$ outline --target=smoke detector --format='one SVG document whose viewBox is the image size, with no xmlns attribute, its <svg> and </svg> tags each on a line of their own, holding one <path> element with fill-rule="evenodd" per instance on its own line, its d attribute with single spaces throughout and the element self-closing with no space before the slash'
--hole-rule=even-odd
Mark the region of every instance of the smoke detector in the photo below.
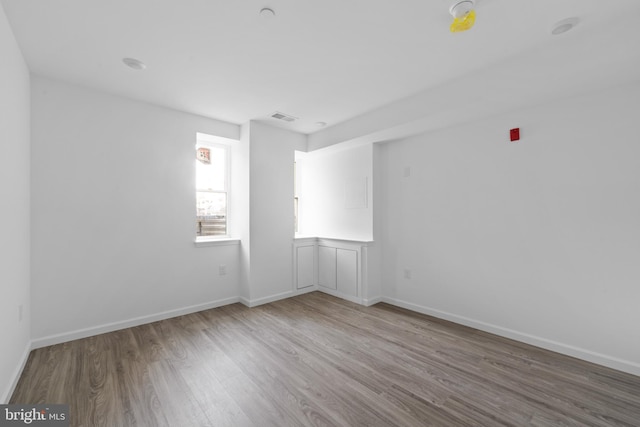
<svg viewBox="0 0 640 427">
<path fill-rule="evenodd" d="M 466 31 L 473 27 L 475 20 L 475 0 L 454 0 L 449 10 L 450 13 L 454 19 L 450 27 L 450 32 L 461 32 Z"/>
<path fill-rule="evenodd" d="M 140 70 L 144 70 L 147 68 L 145 64 L 141 61 L 137 59 L 133 58 L 123 58 L 122 62 L 127 66 L 132 69 L 140 71 Z"/>
<path fill-rule="evenodd" d="M 296 120 L 298 118 L 293 116 L 279 112 L 276 111 L 276 112 L 271 115 L 271 117 L 276 119 L 281 120 L 288 122 L 292 122 Z"/>
<path fill-rule="evenodd" d="M 275 17 L 275 12 L 272 8 L 266 7 L 265 7 L 260 10 L 259 15 L 265 19 L 269 19 L 269 20 Z"/>
<path fill-rule="evenodd" d="M 552 35 L 559 35 L 567 32 L 574 28 L 580 22 L 579 18 L 575 17 L 571 17 L 558 22 L 553 26 L 551 31 Z"/>
<path fill-rule="evenodd" d="M 468 14 L 474 7 L 474 0 L 456 0 L 452 5 L 449 11 L 451 15 L 455 18 L 461 18 Z"/>
</svg>

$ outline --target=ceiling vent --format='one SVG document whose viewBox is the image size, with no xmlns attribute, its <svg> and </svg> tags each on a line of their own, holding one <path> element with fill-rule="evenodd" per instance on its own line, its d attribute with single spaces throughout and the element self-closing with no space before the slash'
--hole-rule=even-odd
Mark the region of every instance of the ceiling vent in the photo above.
<svg viewBox="0 0 640 427">
<path fill-rule="evenodd" d="M 292 122 L 296 120 L 297 118 L 293 116 L 289 115 L 280 112 L 276 112 L 272 114 L 271 117 L 276 119 L 281 120 L 288 122 Z"/>
</svg>

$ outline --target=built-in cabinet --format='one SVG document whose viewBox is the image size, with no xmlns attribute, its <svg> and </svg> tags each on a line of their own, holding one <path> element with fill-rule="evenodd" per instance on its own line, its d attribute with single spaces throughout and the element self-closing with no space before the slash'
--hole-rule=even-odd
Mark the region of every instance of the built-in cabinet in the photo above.
<svg viewBox="0 0 640 427">
<path fill-rule="evenodd" d="M 333 239 L 324 239 L 311 238 L 297 240 L 294 244 L 294 264 L 296 289 L 301 290 L 314 286 L 321 291 L 359 303 L 363 303 L 363 292 L 365 275 L 363 271 L 363 256 L 366 252 L 367 242 L 348 241 Z"/>
<path fill-rule="evenodd" d="M 358 287 L 358 252 L 354 250 L 336 248 L 336 279 L 338 292 L 348 295 L 357 296 L 361 296 Z"/>
<path fill-rule="evenodd" d="M 318 285 L 324 288 L 332 289 L 344 294 L 357 297 L 359 296 L 358 287 L 358 250 L 346 249 L 319 245 L 318 249 L 319 269 Z"/>
<path fill-rule="evenodd" d="M 336 248 L 324 246 L 318 246 L 318 285 L 330 289 L 337 289 L 337 279 Z"/>
<path fill-rule="evenodd" d="M 297 289 L 301 289 L 316 285 L 315 284 L 315 245 L 309 245 L 299 246 L 295 247 L 295 258 L 296 262 L 294 264 L 296 271 L 295 281 Z"/>
</svg>

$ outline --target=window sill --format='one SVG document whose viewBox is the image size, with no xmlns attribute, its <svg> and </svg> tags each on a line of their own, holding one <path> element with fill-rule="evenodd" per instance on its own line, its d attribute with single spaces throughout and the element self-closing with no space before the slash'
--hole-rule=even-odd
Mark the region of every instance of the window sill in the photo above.
<svg viewBox="0 0 640 427">
<path fill-rule="evenodd" d="M 194 245 L 197 247 L 225 246 L 230 245 L 240 245 L 241 240 L 237 238 L 225 237 L 198 237 L 194 242 Z"/>
</svg>

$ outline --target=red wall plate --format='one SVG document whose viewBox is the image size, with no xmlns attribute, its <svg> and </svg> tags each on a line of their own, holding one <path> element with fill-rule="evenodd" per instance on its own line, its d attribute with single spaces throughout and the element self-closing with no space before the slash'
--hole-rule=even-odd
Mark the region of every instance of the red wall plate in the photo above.
<svg viewBox="0 0 640 427">
<path fill-rule="evenodd" d="M 513 141 L 511 142 L 520 140 L 520 128 L 514 128 L 510 130 L 510 140 Z"/>
</svg>

